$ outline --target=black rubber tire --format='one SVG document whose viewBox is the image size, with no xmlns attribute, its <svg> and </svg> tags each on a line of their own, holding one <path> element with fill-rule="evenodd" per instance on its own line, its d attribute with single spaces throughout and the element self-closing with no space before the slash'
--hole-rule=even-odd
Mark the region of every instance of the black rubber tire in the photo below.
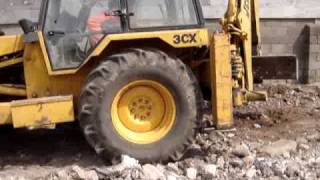
<svg viewBox="0 0 320 180">
<path fill-rule="evenodd" d="M 79 120 L 85 136 L 90 145 L 94 148 L 96 152 L 108 161 L 123 154 L 128 155 L 137 159 L 141 162 L 166 162 L 170 160 L 177 160 L 181 158 L 185 150 L 194 140 L 198 126 L 202 118 L 202 108 L 203 98 L 198 83 L 191 70 L 182 62 L 179 59 L 171 57 L 161 51 L 149 49 L 130 49 L 121 53 L 110 56 L 95 69 L 90 74 L 80 97 L 79 108 Z M 120 89 L 129 83 L 138 80 L 152 80 L 162 84 L 168 89 L 175 99 L 176 105 L 176 120 L 174 126 L 165 137 L 155 143 L 143 145 L 130 142 L 121 137 L 114 128 L 111 117 L 111 105 L 114 98 Z M 110 108 L 109 112 L 105 111 Z"/>
</svg>

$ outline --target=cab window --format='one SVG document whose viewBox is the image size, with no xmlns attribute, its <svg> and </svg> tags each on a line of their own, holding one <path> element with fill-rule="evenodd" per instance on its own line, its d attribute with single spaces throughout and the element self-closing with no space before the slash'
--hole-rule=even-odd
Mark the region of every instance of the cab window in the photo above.
<svg viewBox="0 0 320 180">
<path fill-rule="evenodd" d="M 53 70 L 67 69 L 79 67 L 83 62 L 91 51 L 91 50 L 95 48 L 105 35 L 113 33 L 119 33 L 122 31 L 121 26 L 120 17 L 115 17 L 108 15 L 109 12 L 121 9 L 120 6 L 120 0 L 48 0 L 47 13 L 45 19 L 44 27 L 43 31 L 49 56 Z"/>
<path fill-rule="evenodd" d="M 198 25 L 198 18 L 196 12 L 195 4 L 193 0 L 128 0 L 128 11 L 133 14 L 130 18 L 130 28 L 141 28 L 164 27 L 181 26 L 192 25 Z"/>
</svg>

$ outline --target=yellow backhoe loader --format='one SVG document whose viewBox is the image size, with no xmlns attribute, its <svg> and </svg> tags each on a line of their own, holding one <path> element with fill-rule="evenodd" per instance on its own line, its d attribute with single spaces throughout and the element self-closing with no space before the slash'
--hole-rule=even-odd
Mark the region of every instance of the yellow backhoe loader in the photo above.
<svg viewBox="0 0 320 180">
<path fill-rule="evenodd" d="M 126 154 L 145 162 L 176 160 L 180 158 L 186 148 L 193 140 L 202 120 L 203 99 L 202 90 L 199 84 L 203 82 L 210 82 L 212 98 L 212 106 L 215 123 L 218 128 L 230 128 L 233 123 L 232 112 L 233 106 L 238 106 L 250 100 L 265 99 L 265 94 L 253 91 L 252 54 L 259 52 L 260 37 L 259 33 L 258 0 L 229 0 L 228 11 L 221 21 L 223 32 L 211 34 L 205 26 L 200 3 L 196 0 L 43 0 L 38 24 L 23 19 L 19 23 L 25 34 L 9 36 L 4 35 L 0 36 L 0 94 L 3 101 L 0 105 L 0 125 L 12 124 L 14 128 L 27 128 L 32 129 L 53 127 L 57 124 L 78 120 L 89 143 L 99 155 L 106 159 Z M 207 76 L 199 76 L 206 70 L 211 70 Z"/>
</svg>

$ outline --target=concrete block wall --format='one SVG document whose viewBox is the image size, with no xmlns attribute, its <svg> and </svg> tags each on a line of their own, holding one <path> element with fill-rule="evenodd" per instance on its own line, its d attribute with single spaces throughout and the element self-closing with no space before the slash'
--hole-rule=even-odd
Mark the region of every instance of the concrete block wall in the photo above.
<svg viewBox="0 0 320 180">
<path fill-rule="evenodd" d="M 320 13 L 319 9 L 320 5 L 320 0 L 260 0 L 260 10 L 261 18 L 268 19 L 274 19 L 283 18 L 290 19 L 311 18 L 320 18 Z M 228 0 L 200 0 L 201 4 L 202 4 L 205 17 L 212 19 L 219 18 L 223 16 L 227 7 Z"/>
<path fill-rule="evenodd" d="M 41 0 L 0 0 L 0 24 L 15 24 L 16 22 L 22 18 L 26 18 L 34 20 L 38 20 L 38 14 L 41 3 Z"/>
<path fill-rule="evenodd" d="M 315 25 L 315 19 L 279 19 L 275 20 L 271 19 L 266 20 L 262 20 L 261 25 L 262 44 L 263 52 L 263 56 L 268 56 L 295 55 L 297 57 L 299 72 L 298 70 L 299 80 L 305 83 L 309 82 L 309 31 L 307 25 Z M 320 49 L 317 50 L 320 52 Z"/>
<path fill-rule="evenodd" d="M 320 82 L 320 25 L 311 25 L 307 27 L 307 28 L 309 32 L 309 52 L 308 57 L 309 55 L 308 70 L 308 78 L 309 76 L 308 82 L 311 83 L 316 82 Z"/>
<path fill-rule="evenodd" d="M 309 30 L 306 26 L 311 26 L 316 27 L 317 19 L 261 19 L 261 29 L 263 56 L 280 56 L 293 55 L 297 57 L 299 70 L 299 81 L 304 83 L 313 82 L 309 76 L 313 73 L 310 73 L 310 65 L 314 65 L 313 64 L 314 59 L 309 59 Z M 218 20 L 209 20 L 207 26 L 210 28 L 219 29 Z M 314 51 L 320 52 L 320 48 L 314 47 Z M 320 35 L 319 40 L 320 42 Z"/>
<path fill-rule="evenodd" d="M 0 0 L 0 29 L 4 31 L 7 34 L 13 34 L 22 33 L 21 29 L 17 27 L 17 22 L 21 19 L 26 18 L 31 20 L 35 22 L 38 20 L 39 15 L 39 11 L 41 4 L 41 0 Z"/>
</svg>

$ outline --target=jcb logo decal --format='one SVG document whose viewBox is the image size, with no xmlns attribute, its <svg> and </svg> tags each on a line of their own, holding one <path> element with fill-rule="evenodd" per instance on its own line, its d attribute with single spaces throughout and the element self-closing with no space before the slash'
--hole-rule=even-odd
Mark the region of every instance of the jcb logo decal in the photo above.
<svg viewBox="0 0 320 180">
<path fill-rule="evenodd" d="M 175 35 L 173 36 L 174 40 L 173 39 L 174 44 L 179 44 L 184 43 L 182 44 L 193 43 L 197 43 L 197 34 L 195 33 L 193 34 L 187 34 Z"/>
</svg>

